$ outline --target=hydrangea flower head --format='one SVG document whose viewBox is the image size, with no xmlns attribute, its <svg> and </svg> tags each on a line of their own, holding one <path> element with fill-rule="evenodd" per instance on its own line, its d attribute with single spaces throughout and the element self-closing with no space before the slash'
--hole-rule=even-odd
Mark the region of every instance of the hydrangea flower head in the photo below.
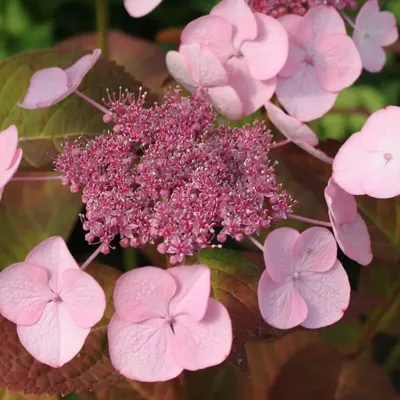
<svg viewBox="0 0 400 400">
<path fill-rule="evenodd" d="M 69 252 L 63 239 L 59 237 L 51 237 L 40 244 L 29 253 L 24 261 L 10 266 L 0 273 L 0 311 L 3 316 L 16 324 L 18 336 L 25 349 L 36 359 L 52 367 L 60 367 L 72 359 L 80 351 L 91 328 L 102 318 L 106 305 L 104 292 L 96 280 L 86 273 L 80 270 L 77 264 Z"/>
<path fill-rule="evenodd" d="M 266 268 L 261 277 L 258 287 L 258 297 L 261 314 L 267 323 L 280 329 L 287 329 L 300 325 L 307 328 L 318 328 L 332 324 L 339 320 L 349 305 L 350 297 L 350 284 L 346 273 L 342 265 L 337 259 L 337 247 L 335 239 L 328 229 L 319 227 L 312 227 L 301 233 L 291 228 L 280 228 L 273 231 L 267 236 L 264 246 L 264 258 Z"/>
<path fill-rule="evenodd" d="M 50 107 L 67 97 L 77 89 L 85 76 L 98 60 L 101 54 L 101 49 L 95 49 L 92 53 L 84 56 L 70 67 L 64 70 L 58 67 L 54 67 L 42 69 L 34 73 L 31 78 L 27 92 L 22 102 L 18 103 L 19 107 L 27 109 L 34 109 Z"/>
<path fill-rule="evenodd" d="M 163 0 L 124 0 L 124 4 L 125 8 L 129 14 L 133 17 L 137 18 L 142 17 L 146 15 L 155 9 L 162 1 Z"/>
<path fill-rule="evenodd" d="M 9 182 L 16 172 L 20 164 L 22 157 L 22 149 L 17 148 L 18 144 L 18 133 L 17 129 L 15 125 L 11 125 L 11 126 L 4 130 L 0 132 L 0 201 L 1 199 L 5 185 Z"/>
<path fill-rule="evenodd" d="M 148 382 L 169 380 L 179 375 L 184 369 L 193 371 L 222 363 L 229 355 L 232 343 L 232 328 L 228 312 L 222 304 L 210 297 L 210 271 L 205 265 L 194 266 L 181 266 L 164 270 L 153 267 L 146 267 L 133 270 L 125 274 L 118 280 L 114 294 L 115 313 L 108 327 L 109 348 L 111 360 L 115 368 L 123 375 L 131 379 Z"/>
<path fill-rule="evenodd" d="M 398 38 L 397 20 L 393 13 L 386 11 L 381 12 L 377 0 L 368 0 L 360 10 L 356 18 L 353 36 L 355 43 L 360 53 L 363 65 L 366 70 L 370 72 L 378 72 L 382 70 L 386 61 L 386 54 L 382 47 L 388 46 L 394 43 Z"/>
<path fill-rule="evenodd" d="M 121 245 L 137 247 L 150 243 L 159 243 L 158 248 L 161 253 L 171 254 L 171 263 L 181 262 L 184 257 L 210 246 L 214 238 L 223 243 L 229 235 L 238 240 L 269 226 L 271 222 L 286 218 L 291 211 L 292 200 L 277 182 L 273 165 L 267 155 L 272 140 L 263 123 L 256 122 L 253 126 L 238 128 L 215 126 L 215 114 L 211 105 L 204 97 L 181 97 L 178 90 L 166 95 L 164 104 L 147 109 L 143 107 L 143 98 L 136 99 L 129 93 L 117 98 L 109 97 L 112 116 L 106 115 L 105 120 L 114 125 L 113 132 L 97 137 L 89 142 L 81 140 L 72 143 L 66 142 L 64 150 L 55 163 L 56 169 L 64 174 L 64 184 L 70 185 L 73 192 L 83 188 L 82 199 L 86 206 L 86 213 L 83 219 L 83 228 L 89 232 L 86 237 L 90 243 L 97 238 L 108 248 L 114 237 L 119 236 Z"/>
</svg>

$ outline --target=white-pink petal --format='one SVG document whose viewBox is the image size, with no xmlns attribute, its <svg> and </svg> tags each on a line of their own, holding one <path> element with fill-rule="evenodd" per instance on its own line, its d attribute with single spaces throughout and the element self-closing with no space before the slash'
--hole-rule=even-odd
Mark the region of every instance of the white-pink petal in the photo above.
<svg viewBox="0 0 400 400">
<path fill-rule="evenodd" d="M 160 4 L 162 0 L 124 0 L 124 5 L 128 13 L 133 17 L 138 18 L 142 17 L 146 15 L 152 11 Z"/>
<path fill-rule="evenodd" d="M 23 153 L 21 149 L 19 147 L 15 152 L 10 164 L 9 168 L 1 174 L 0 175 L 0 188 L 4 188 L 4 187 L 11 179 L 14 176 L 18 169 L 21 162 Z"/>
<path fill-rule="evenodd" d="M 176 51 L 169 51 L 166 56 L 166 64 L 169 72 L 174 79 L 181 85 L 190 92 L 193 92 L 197 87 L 197 83 L 193 79 L 190 74 L 189 68 L 187 62 L 183 56 L 183 55 Z"/>
<path fill-rule="evenodd" d="M 244 114 L 242 101 L 235 89 L 231 86 L 222 86 L 218 87 L 208 88 L 207 92 L 210 99 L 215 108 L 223 115 L 228 118 L 234 120 L 239 120 L 243 118 Z"/>
<path fill-rule="evenodd" d="M 17 129 L 15 125 L 12 125 L 0 132 L 0 175 L 4 173 L 9 168 L 12 161 L 16 152 L 18 144 L 18 133 Z"/>
<path fill-rule="evenodd" d="M 96 48 L 93 52 L 82 57 L 69 68 L 65 69 L 65 73 L 67 77 L 68 81 L 68 87 L 73 87 L 74 90 L 79 86 L 85 76 L 95 64 L 101 56 L 101 50 Z"/>
</svg>

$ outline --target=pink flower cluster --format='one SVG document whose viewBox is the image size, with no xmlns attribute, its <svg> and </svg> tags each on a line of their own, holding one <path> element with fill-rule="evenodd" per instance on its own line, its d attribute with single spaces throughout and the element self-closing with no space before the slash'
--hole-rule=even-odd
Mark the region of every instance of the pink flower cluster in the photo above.
<svg viewBox="0 0 400 400">
<path fill-rule="evenodd" d="M 184 257 L 209 246 L 214 237 L 221 243 L 229 236 L 239 240 L 269 226 L 271 222 L 286 218 L 291 211 L 292 200 L 275 180 L 274 166 L 268 158 L 268 150 L 272 139 L 261 122 L 243 128 L 215 127 L 212 106 L 202 97 L 181 97 L 178 90 L 166 96 L 164 104 L 147 109 L 143 107 L 143 97 L 136 100 L 130 93 L 116 98 L 110 97 L 109 105 L 113 114 L 105 116 L 105 120 L 114 125 L 114 132 L 100 136 L 90 141 L 80 140 L 73 143 L 66 142 L 62 153 L 55 162 L 56 169 L 64 174 L 63 184 L 70 185 L 73 192 L 83 189 L 82 200 L 86 206 L 86 214 L 83 220 L 83 228 L 90 232 L 85 236 L 89 243 L 98 238 L 103 244 L 103 252 L 107 252 L 112 240 L 119 234 L 121 246 L 137 246 L 163 241 L 157 246 L 160 253 L 172 254 L 171 263 L 181 262 Z M 215 234 L 217 227 L 221 232 Z"/>
</svg>

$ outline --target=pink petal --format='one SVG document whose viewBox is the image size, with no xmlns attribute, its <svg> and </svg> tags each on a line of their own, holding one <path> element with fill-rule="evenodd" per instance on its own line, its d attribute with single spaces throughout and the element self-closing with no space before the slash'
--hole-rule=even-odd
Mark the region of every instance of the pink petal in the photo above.
<svg viewBox="0 0 400 400">
<path fill-rule="evenodd" d="M 62 275 L 66 270 L 71 269 L 79 270 L 79 267 L 69 251 L 64 240 L 61 237 L 55 236 L 47 239 L 34 248 L 27 256 L 25 260 L 27 263 L 42 267 L 48 270 L 50 287 L 55 292 L 59 292 L 59 290 L 62 286 Z"/>
<path fill-rule="evenodd" d="M 336 261 L 335 265 L 330 269 L 322 273 L 308 272 L 303 272 L 300 277 L 295 282 L 295 286 L 307 304 L 308 310 L 308 314 L 305 320 L 300 324 L 304 327 L 313 329 L 322 327 L 333 324 L 342 318 L 344 312 L 348 307 L 350 299 L 350 284 L 346 273 L 340 262 Z"/>
<path fill-rule="evenodd" d="M 343 19 L 337 11 L 332 6 L 319 6 L 311 9 L 307 12 L 297 26 L 296 33 L 296 39 L 298 43 L 313 51 L 315 42 L 336 34 L 341 34 L 346 35 L 346 27 Z"/>
<path fill-rule="evenodd" d="M 4 191 L 4 188 L 1 188 L 0 186 L 0 199 L 1 201 L 2 197 Z"/>
<path fill-rule="evenodd" d="M 153 267 L 145 267 L 135 269 L 124 274 L 118 280 L 114 292 L 114 303 L 117 315 L 121 318 L 131 323 L 137 323 L 155 317 L 167 317 L 169 310 L 169 305 L 170 301 L 177 289 L 177 285 L 175 279 L 167 272 L 159 268 Z"/>
<path fill-rule="evenodd" d="M 238 120 L 242 119 L 244 115 L 242 102 L 238 94 L 233 87 L 229 86 L 221 86 L 219 87 L 210 88 L 207 90 L 210 100 L 214 106 L 221 114 L 230 119 L 234 120 Z"/>
<path fill-rule="evenodd" d="M 12 125 L 0 132 L 0 175 L 6 171 L 10 166 L 16 152 L 18 144 L 18 133 L 17 129 L 15 125 Z"/>
<path fill-rule="evenodd" d="M 255 15 L 251 10 L 246 1 L 242 0 L 222 0 L 211 10 L 210 15 L 219 16 L 230 22 L 234 27 L 233 45 L 238 51 L 243 42 L 256 39 L 257 35 L 257 25 Z"/>
<path fill-rule="evenodd" d="M 294 14 L 287 14 L 277 20 L 282 24 L 282 25 L 285 29 L 289 35 L 295 37 L 296 35 L 298 25 L 302 19 L 302 17 L 298 15 Z"/>
<path fill-rule="evenodd" d="M 382 47 L 368 40 L 362 40 L 364 39 L 357 40 L 355 37 L 354 40 L 359 51 L 361 57 L 363 68 L 372 73 L 380 72 L 383 69 L 386 62 L 386 54 Z"/>
<path fill-rule="evenodd" d="M 166 64 L 169 72 L 176 81 L 186 89 L 190 92 L 192 92 L 197 88 L 197 84 L 194 81 L 190 74 L 189 68 L 187 63 L 185 59 L 179 52 L 173 51 L 169 51 L 166 56 Z"/>
<path fill-rule="evenodd" d="M 279 130 L 283 135 L 294 142 L 304 142 L 312 146 L 316 146 L 318 143 L 318 139 L 315 133 L 308 126 L 304 124 L 300 121 L 290 116 L 283 112 L 280 108 L 276 106 L 272 103 L 268 102 L 265 106 L 270 120 Z"/>
<path fill-rule="evenodd" d="M 331 35 L 316 43 L 316 48 L 317 54 L 315 58 L 315 66 L 318 81 L 322 88 L 328 91 L 335 92 L 339 91 L 351 85 L 357 80 L 361 73 L 362 69 L 362 62 L 358 51 L 353 41 L 349 36 L 341 34 Z"/>
<path fill-rule="evenodd" d="M 59 368 L 76 356 L 82 348 L 89 333 L 90 329 L 81 328 L 75 325 L 70 316 L 68 311 L 62 303 L 50 302 L 45 308 L 41 317 L 38 322 L 30 326 L 17 325 L 17 331 L 19 339 L 26 350 L 37 360 L 54 368 Z"/>
<path fill-rule="evenodd" d="M 352 222 L 356 218 L 357 214 L 357 204 L 355 198 L 350 194 L 345 191 L 337 185 L 333 178 L 330 178 L 324 192 L 325 198 L 330 212 L 334 220 L 339 224 Z"/>
<path fill-rule="evenodd" d="M 59 68 L 48 68 L 37 71 L 33 74 L 31 78 L 28 90 L 22 102 L 17 104 L 20 108 L 31 109 L 43 108 L 52 106 L 66 97 L 73 92 L 74 89 L 68 86 L 68 79 L 65 71 Z"/>
<path fill-rule="evenodd" d="M 293 248 L 293 257 L 295 260 L 295 270 L 299 272 L 302 271 L 323 272 L 332 268 L 335 263 L 337 255 L 337 246 L 335 238 L 328 229 L 321 227 L 312 227 L 302 232 L 296 241 Z"/>
<path fill-rule="evenodd" d="M 12 265 L 5 269 L 0 273 L 0 312 L 3 316 L 16 324 L 23 325 L 31 325 L 37 322 L 41 316 L 45 307 L 54 296 L 54 294 L 50 289 L 48 281 L 49 277 L 47 271 L 43 268 L 25 263 L 18 263 Z"/>
<path fill-rule="evenodd" d="M 75 324 L 81 328 L 90 328 L 100 321 L 104 313 L 106 305 L 106 300 L 104 291 L 95 279 L 91 276 L 83 271 L 72 269 L 68 269 L 62 274 L 61 281 L 60 297 L 69 312 L 71 317 Z"/>
<path fill-rule="evenodd" d="M 275 77 L 285 64 L 288 56 L 288 35 L 285 29 L 277 19 L 259 13 L 255 13 L 257 25 L 258 35 L 255 40 L 244 42 L 241 48 L 241 52 L 247 61 L 250 73 L 255 79 L 263 80 L 267 80 Z"/>
<path fill-rule="evenodd" d="M 219 16 L 213 15 L 208 15 L 199 18 L 189 23 L 182 32 L 181 37 L 181 45 L 197 44 L 211 51 L 220 61 L 224 62 L 235 53 L 235 50 L 232 43 L 233 29 L 232 25 L 225 19 Z"/>
<path fill-rule="evenodd" d="M 165 381 L 174 378 L 180 374 L 183 369 L 175 360 L 172 350 L 172 344 L 174 336 L 170 324 L 166 323 L 160 318 L 149 319 L 140 323 L 131 323 L 121 319 L 115 314 L 108 326 L 108 333 L 109 349 L 111 361 L 115 369 L 125 377 L 145 382 Z"/>
<path fill-rule="evenodd" d="M 269 233 L 264 243 L 264 262 L 269 275 L 275 282 L 280 282 L 286 279 L 294 270 L 293 256 L 292 255 L 295 244 L 297 240 L 300 236 L 299 232 L 292 228 L 281 227 Z"/>
<path fill-rule="evenodd" d="M 175 279 L 177 286 L 176 292 L 170 302 L 169 310 L 170 316 L 177 316 L 183 314 L 187 315 L 195 321 L 201 320 L 206 312 L 208 301 L 210 294 L 210 272 L 209 268 L 203 265 L 193 265 L 191 266 L 180 266 L 168 269 L 167 272 Z"/>
<path fill-rule="evenodd" d="M 321 117 L 332 108 L 336 100 L 338 94 L 325 91 L 318 83 L 316 76 L 315 68 L 309 65 L 304 64 L 301 68 L 289 78 L 280 78 L 277 83 L 276 92 L 279 101 L 284 107 L 290 115 L 302 121 L 310 121 Z"/>
<path fill-rule="evenodd" d="M 358 213 L 356 216 L 351 222 L 339 224 L 334 218 L 330 210 L 329 214 L 335 236 L 338 243 L 344 254 L 345 254 L 351 259 L 362 265 L 367 265 L 371 263 L 373 256 L 371 248 L 371 242 L 367 226 L 362 218 Z"/>
<path fill-rule="evenodd" d="M 306 319 L 308 311 L 307 306 L 301 295 L 296 289 L 293 284 L 293 280 L 281 283 L 274 282 L 269 276 L 266 269 L 261 276 L 258 286 L 258 299 L 260 311 L 263 318 L 268 324 L 279 329 L 290 329 L 300 324 Z"/>
<path fill-rule="evenodd" d="M 291 77 L 298 69 L 303 67 L 303 63 L 307 56 L 305 49 L 301 46 L 297 44 L 294 39 L 290 39 L 289 42 L 288 56 L 285 64 L 279 72 L 278 76 L 285 78 Z"/>
<path fill-rule="evenodd" d="M 226 62 L 225 67 L 228 73 L 229 80 L 228 85 L 232 87 L 236 92 L 238 94 L 243 106 L 243 111 L 244 115 L 249 115 L 253 113 L 257 110 L 271 98 L 274 92 L 276 85 L 276 80 L 272 79 L 265 81 L 260 81 L 253 78 L 249 72 L 246 60 L 238 57 L 233 57 Z"/>
<path fill-rule="evenodd" d="M 101 54 L 101 49 L 96 49 L 90 54 L 88 54 L 82 57 L 70 67 L 64 70 L 68 79 L 68 87 L 74 90 L 79 86 L 85 76 L 99 59 Z"/>
<path fill-rule="evenodd" d="M 395 43 L 398 39 L 399 37 L 399 33 L 397 25 L 397 21 L 394 17 L 395 24 L 389 32 L 385 32 L 385 36 L 386 37 L 382 38 L 381 45 L 384 46 L 388 46 Z M 392 19 L 394 16 L 395 15 L 392 15 Z M 387 13 L 385 12 L 384 12 L 385 14 Z"/>
<path fill-rule="evenodd" d="M 209 367 L 220 364 L 228 357 L 231 350 L 232 342 L 232 329 L 230 317 L 226 309 L 222 304 L 215 300 L 209 298 L 207 309 L 203 319 L 199 321 L 195 321 L 186 315 L 182 315 L 176 318 L 173 327 L 175 335 L 172 342 L 174 356 L 176 360 L 184 369 L 193 371 Z"/>
<path fill-rule="evenodd" d="M 199 87 L 211 87 L 224 85 L 228 79 L 227 72 L 217 57 L 206 48 L 201 48 L 197 43 L 192 45 L 184 45 L 180 47 L 180 52 L 186 61 L 190 75 Z"/>
<path fill-rule="evenodd" d="M 160 4 L 162 0 L 124 0 L 124 5 L 128 13 L 133 17 L 138 18 L 142 17 L 146 15 L 152 11 Z"/>
<path fill-rule="evenodd" d="M 23 153 L 21 149 L 20 150 L 19 148 L 15 151 L 14 156 L 8 169 L 0 175 L 0 188 L 3 188 L 11 179 L 17 171 L 21 162 Z"/>
</svg>

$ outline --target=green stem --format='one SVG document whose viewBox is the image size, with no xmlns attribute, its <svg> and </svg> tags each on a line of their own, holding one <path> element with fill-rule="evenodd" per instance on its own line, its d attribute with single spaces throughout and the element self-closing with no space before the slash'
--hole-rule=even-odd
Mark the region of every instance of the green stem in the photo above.
<svg viewBox="0 0 400 400">
<path fill-rule="evenodd" d="M 132 247 L 128 247 L 123 249 L 123 262 L 125 271 L 129 271 L 137 267 L 138 267 L 139 261 L 139 257 L 138 250 Z"/>
<path fill-rule="evenodd" d="M 108 34 L 109 24 L 108 7 L 107 0 L 95 0 L 96 8 L 97 45 L 101 49 L 103 58 L 108 58 Z"/>
</svg>

